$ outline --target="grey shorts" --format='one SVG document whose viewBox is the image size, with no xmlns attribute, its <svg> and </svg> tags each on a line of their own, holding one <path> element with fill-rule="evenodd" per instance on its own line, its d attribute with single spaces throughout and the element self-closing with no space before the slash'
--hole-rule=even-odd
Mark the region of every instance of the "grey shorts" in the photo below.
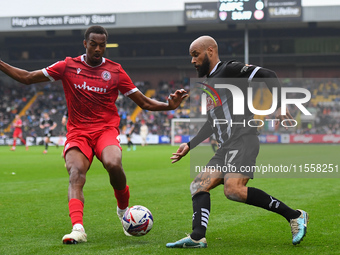
<svg viewBox="0 0 340 255">
<path fill-rule="evenodd" d="M 254 174 L 253 170 L 255 166 L 257 157 L 259 152 L 259 148 L 260 144 L 257 135 L 250 134 L 252 135 L 244 135 L 239 138 L 230 144 L 226 147 L 222 147 L 217 150 L 215 154 L 210 160 L 207 165 L 207 167 L 213 167 L 215 172 L 222 178 L 224 178 L 225 174 L 232 173 L 240 173 L 252 179 Z"/>
</svg>

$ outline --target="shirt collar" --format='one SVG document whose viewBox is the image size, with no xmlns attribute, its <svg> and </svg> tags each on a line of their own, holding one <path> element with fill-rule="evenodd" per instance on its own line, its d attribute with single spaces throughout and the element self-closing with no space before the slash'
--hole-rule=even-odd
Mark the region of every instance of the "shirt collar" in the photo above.
<svg viewBox="0 0 340 255">
<path fill-rule="evenodd" d="M 105 64 L 105 59 L 106 58 L 102 57 L 102 61 L 99 65 L 95 66 L 91 66 L 87 64 L 85 60 L 86 54 L 82 54 L 84 55 L 81 55 L 81 61 L 87 65 L 91 67 L 97 67 L 103 64 L 104 62 Z"/>
<path fill-rule="evenodd" d="M 212 70 L 209 75 L 209 76 L 213 74 L 211 73 L 214 73 L 218 67 L 218 65 L 222 62 L 220 61 L 219 61 Z"/>
</svg>

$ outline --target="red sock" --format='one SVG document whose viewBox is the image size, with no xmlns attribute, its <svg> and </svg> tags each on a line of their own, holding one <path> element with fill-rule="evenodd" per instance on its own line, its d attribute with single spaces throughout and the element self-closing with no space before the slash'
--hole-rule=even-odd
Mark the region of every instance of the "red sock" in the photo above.
<svg viewBox="0 0 340 255">
<path fill-rule="evenodd" d="M 25 140 L 21 138 L 21 142 L 25 145 L 26 145 L 26 141 Z"/>
<path fill-rule="evenodd" d="M 118 190 L 114 189 L 114 193 L 117 200 L 118 209 L 119 208 L 123 210 L 128 207 L 129 203 L 130 192 L 129 191 L 129 187 L 130 186 L 126 185 L 125 189 L 121 190 Z"/>
<path fill-rule="evenodd" d="M 15 148 L 17 140 L 17 139 L 15 139 L 17 138 L 13 139 L 13 145 Z"/>
<path fill-rule="evenodd" d="M 83 225 L 83 210 L 84 206 L 83 202 L 78 199 L 71 199 L 69 202 L 69 210 L 70 214 L 69 215 L 71 219 L 72 225 L 73 227 L 75 224 L 79 224 Z"/>
</svg>

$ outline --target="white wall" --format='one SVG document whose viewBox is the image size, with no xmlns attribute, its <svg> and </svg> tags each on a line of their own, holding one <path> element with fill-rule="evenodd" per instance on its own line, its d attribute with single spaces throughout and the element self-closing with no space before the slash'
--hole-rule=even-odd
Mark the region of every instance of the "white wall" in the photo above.
<svg viewBox="0 0 340 255">
<path fill-rule="evenodd" d="M 124 0 L 96 0 L 98 1 L 90 0 L 14 0 L 0 0 L 0 17 L 22 16 L 57 15 L 84 14 L 118 13 L 145 12 L 168 11 L 179 11 L 184 10 L 184 3 L 195 2 L 216 2 L 219 0 Z M 319 6 L 340 5 L 340 0 L 302 0 L 302 6 Z"/>
<path fill-rule="evenodd" d="M 184 10 L 184 2 L 216 2 L 216 0 L 206 0 L 202 1 L 198 0 L 123 0 L 61 0 L 5 0 L 0 0 L 0 17 L 22 16 L 57 15 L 84 14 L 118 13 L 145 12 L 168 11 L 177 11 Z"/>
<path fill-rule="evenodd" d="M 303 6 L 333 6 L 340 5 L 340 0 L 301 0 L 302 7 Z"/>
</svg>

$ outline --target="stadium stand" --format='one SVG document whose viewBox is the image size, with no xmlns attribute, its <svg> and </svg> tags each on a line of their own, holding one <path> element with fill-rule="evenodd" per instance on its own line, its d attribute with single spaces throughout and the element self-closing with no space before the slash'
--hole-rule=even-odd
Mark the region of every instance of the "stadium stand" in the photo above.
<svg viewBox="0 0 340 255">
<path fill-rule="evenodd" d="M 42 135 L 39 125 L 39 121 L 43 112 L 47 111 L 58 124 L 56 131 L 56 135 L 62 135 L 64 131 L 61 124 L 61 119 L 66 108 L 66 105 L 62 88 L 59 84 L 47 84 L 35 85 L 32 88 L 23 86 L 18 88 L 14 86 L 1 86 L 1 92 L 7 95 L 1 105 L 0 117 L 0 121 L 2 133 L 10 136 L 10 130 L 6 129 L 14 118 L 15 114 L 29 105 L 30 105 L 23 116 L 24 128 L 25 133 L 29 135 Z M 313 115 L 312 119 L 302 120 L 295 130 L 290 130 L 291 133 L 304 134 L 340 134 L 339 124 L 340 126 L 340 82 L 336 79 L 304 79 L 303 87 L 308 89 L 312 95 L 312 99 L 306 107 Z M 172 118 L 185 118 L 194 117 L 195 113 L 190 113 L 191 106 L 189 100 L 184 101 L 180 107 L 174 111 L 164 112 L 139 111 L 132 100 L 120 95 L 117 101 L 117 106 L 121 119 L 120 129 L 125 125 L 126 117 L 129 115 L 134 116 L 134 122 L 137 123 L 135 132 L 138 133 L 138 127 L 141 120 L 145 120 L 151 134 L 170 136 L 170 124 Z M 176 88 L 183 88 L 189 91 L 188 79 L 186 78 L 181 81 L 159 81 L 157 85 L 144 81 L 140 81 L 136 82 L 137 86 L 149 96 L 159 100 L 166 101 L 167 96 Z M 265 88 L 260 87 L 255 93 L 253 104 L 256 109 L 268 109 L 272 102 L 264 99 L 271 98 L 270 92 Z M 283 86 L 297 86 L 297 79 L 287 79 L 283 81 Z M 295 107 L 289 107 L 294 118 L 301 118 L 299 110 Z M 264 126 L 260 132 L 268 135 L 277 131 Z M 35 96 L 38 98 L 32 103 L 28 102 Z M 189 128 L 185 124 L 182 129 Z M 254 118 L 263 118 L 261 115 Z M 284 129 L 280 132 L 287 132 Z"/>
<path fill-rule="evenodd" d="M 334 79 L 321 81 L 309 79 L 319 77 L 326 78 L 337 77 L 340 65 L 338 60 L 340 52 L 339 37 L 340 24 L 337 12 L 340 6 L 327 6 L 322 8 L 302 5 L 303 16 L 295 20 L 286 19 L 281 22 L 249 22 L 246 27 L 244 22 L 227 23 L 217 22 L 190 23 L 185 20 L 185 10 L 170 12 L 154 12 L 150 15 L 131 13 L 117 13 L 117 23 L 105 25 L 110 35 L 108 41 L 116 43 L 119 47 L 107 49 L 106 57 L 121 64 L 138 87 L 144 93 L 154 89 L 153 97 L 165 101 L 168 94 L 178 88 L 188 89 L 189 77 L 196 77 L 196 73 L 190 62 L 188 48 L 193 39 L 205 34 L 211 35 L 218 41 L 221 60 L 245 61 L 245 28 L 247 27 L 249 42 L 249 63 L 266 67 L 276 71 L 278 77 L 285 78 L 284 86 L 302 86 L 309 89 L 312 95 L 308 108 L 313 114 L 313 119 L 304 119 L 295 108 L 290 109 L 294 116 L 302 119 L 301 124 L 293 131 L 299 133 L 308 133 L 312 132 L 335 133 L 339 122 L 340 82 Z M 81 43 L 86 26 L 66 27 L 51 26 L 23 27 L 11 27 L 10 17 L 1 17 L 5 22 L 1 23 L 0 55 L 2 59 L 15 66 L 29 70 L 40 69 L 68 56 L 75 56 L 85 53 Z M 0 133 L 9 135 L 8 127 L 16 114 L 23 110 L 31 98 L 39 92 L 43 92 L 25 112 L 24 116 L 25 132 L 40 135 L 41 130 L 37 127 L 42 112 L 47 111 L 59 123 L 66 106 L 62 89 L 58 84 L 45 84 L 26 87 L 9 80 L 0 73 L 0 94 L 3 95 L 0 105 Z M 132 115 L 136 122 L 145 119 L 151 133 L 169 135 L 171 118 L 185 118 L 195 115 L 187 100 L 177 111 L 156 113 L 144 111 L 139 112 L 132 101 L 120 95 L 117 106 L 121 119 L 121 127 L 125 126 L 126 116 Z M 269 104 L 262 100 L 266 91 L 259 91 L 255 95 L 254 106 L 258 109 L 265 109 Z M 303 84 L 294 84 L 294 78 L 304 79 Z M 276 131 L 264 127 L 261 132 L 272 133 Z M 58 125 L 56 132 L 62 133 L 61 125 Z M 156 25 L 157 18 L 165 22 Z"/>
</svg>

